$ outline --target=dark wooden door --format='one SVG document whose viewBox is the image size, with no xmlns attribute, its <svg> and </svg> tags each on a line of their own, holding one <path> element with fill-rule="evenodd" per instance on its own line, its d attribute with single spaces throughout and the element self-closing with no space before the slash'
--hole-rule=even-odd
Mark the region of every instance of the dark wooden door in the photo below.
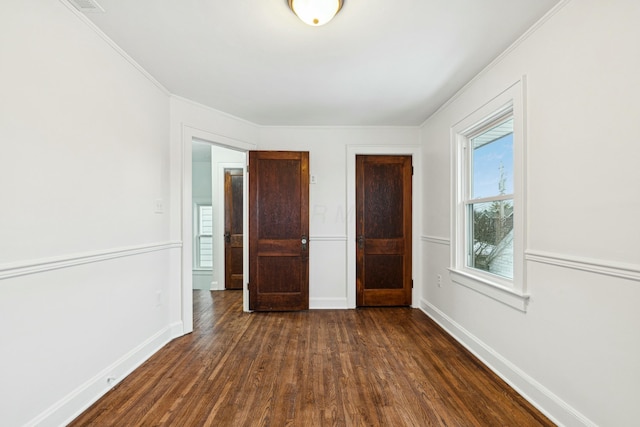
<svg viewBox="0 0 640 427">
<path fill-rule="evenodd" d="M 405 306 L 411 304 L 412 281 L 412 165 L 411 156 L 394 156 L 362 155 L 356 157 L 356 227 L 357 233 L 356 300 L 357 306 Z"/>
<path fill-rule="evenodd" d="M 243 169 L 225 169 L 224 176 L 224 192 L 225 248 L 225 289 L 243 289 L 243 180 Z"/>
<path fill-rule="evenodd" d="M 308 309 L 309 305 L 308 299 L 309 207 L 309 152 L 290 152 L 250 151 L 249 156 L 249 273 L 249 309 L 259 311 L 283 311 Z"/>
</svg>

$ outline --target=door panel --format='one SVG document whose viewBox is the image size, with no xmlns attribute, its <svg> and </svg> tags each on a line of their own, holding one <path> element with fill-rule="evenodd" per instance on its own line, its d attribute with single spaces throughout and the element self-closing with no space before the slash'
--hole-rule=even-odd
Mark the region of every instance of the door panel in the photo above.
<svg viewBox="0 0 640 427">
<path fill-rule="evenodd" d="M 405 306 L 411 304 L 412 250 L 411 208 L 412 204 L 411 197 L 412 173 L 411 156 L 356 156 L 356 226 L 357 232 L 356 301 L 358 306 Z"/>
<path fill-rule="evenodd" d="M 308 152 L 283 152 L 253 151 L 249 154 L 249 256 L 250 262 L 249 309 L 259 311 L 283 311 L 308 309 L 308 240 L 309 218 L 309 175 L 308 171 L 309 157 Z"/>
<path fill-rule="evenodd" d="M 243 169 L 225 169 L 224 177 L 225 235 L 225 289 L 243 289 L 243 179 Z"/>
<path fill-rule="evenodd" d="M 403 289 L 403 280 L 395 280 L 403 276 L 403 256 L 397 255 L 383 255 L 367 254 L 364 272 L 364 276 L 367 280 L 365 289 Z"/>
</svg>

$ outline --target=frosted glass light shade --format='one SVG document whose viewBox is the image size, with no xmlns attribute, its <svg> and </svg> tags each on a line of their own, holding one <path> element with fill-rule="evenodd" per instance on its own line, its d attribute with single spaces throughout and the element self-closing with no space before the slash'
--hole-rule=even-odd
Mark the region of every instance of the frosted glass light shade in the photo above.
<svg viewBox="0 0 640 427">
<path fill-rule="evenodd" d="M 312 26 L 320 26 L 325 24 L 331 20 L 338 12 L 342 8 L 343 0 L 288 0 L 289 6 L 296 15 L 305 23 Z"/>
</svg>

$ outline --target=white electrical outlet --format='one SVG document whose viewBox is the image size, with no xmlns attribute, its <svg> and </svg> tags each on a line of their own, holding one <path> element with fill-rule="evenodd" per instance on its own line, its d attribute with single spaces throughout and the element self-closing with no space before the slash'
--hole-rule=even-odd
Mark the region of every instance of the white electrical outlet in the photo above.
<svg viewBox="0 0 640 427">
<path fill-rule="evenodd" d="M 442 277 L 439 273 L 437 276 L 437 283 L 438 287 L 442 287 Z"/>
</svg>

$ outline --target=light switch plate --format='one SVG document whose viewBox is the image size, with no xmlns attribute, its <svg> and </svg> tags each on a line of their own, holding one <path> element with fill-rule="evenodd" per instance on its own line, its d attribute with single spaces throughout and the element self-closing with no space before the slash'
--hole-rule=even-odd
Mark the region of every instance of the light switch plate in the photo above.
<svg viewBox="0 0 640 427">
<path fill-rule="evenodd" d="M 160 214 L 164 213 L 164 206 L 163 199 L 156 199 L 155 202 L 155 207 L 154 212 L 158 214 Z"/>
</svg>

